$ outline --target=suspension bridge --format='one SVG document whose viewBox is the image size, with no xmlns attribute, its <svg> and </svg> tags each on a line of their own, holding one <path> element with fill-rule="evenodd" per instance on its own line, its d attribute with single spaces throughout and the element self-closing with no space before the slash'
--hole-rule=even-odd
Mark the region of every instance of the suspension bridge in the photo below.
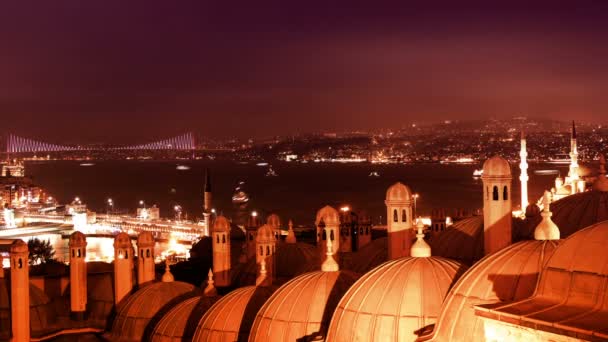
<svg viewBox="0 0 608 342">
<path fill-rule="evenodd" d="M 17 153 L 30 153 L 53 152 L 87 151 L 98 150 L 194 150 L 196 147 L 193 133 L 187 133 L 167 139 L 141 144 L 125 146 L 102 147 L 81 145 L 65 145 L 55 144 L 9 134 L 6 139 L 5 151 L 12 154 Z"/>
</svg>

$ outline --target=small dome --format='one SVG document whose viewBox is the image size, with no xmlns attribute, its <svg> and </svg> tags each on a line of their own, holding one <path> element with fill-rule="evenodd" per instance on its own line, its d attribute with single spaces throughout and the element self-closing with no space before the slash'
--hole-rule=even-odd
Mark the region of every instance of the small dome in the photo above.
<svg viewBox="0 0 608 342">
<path fill-rule="evenodd" d="M 36 286 L 30 283 L 29 286 L 30 310 L 30 326 L 32 337 L 38 337 L 50 332 L 54 328 L 53 325 L 57 315 L 51 304 L 49 299 L 44 292 Z M 10 340 L 11 324 L 10 319 L 11 315 L 10 300 L 10 278 L 0 278 L 0 329 L 0 339 L 5 340 Z"/>
<path fill-rule="evenodd" d="M 257 314 L 251 332 L 249 341 L 295 341 L 306 339 L 322 338 L 326 336 L 326 330 L 336 306 L 344 294 L 357 279 L 357 275 L 349 271 L 327 272 L 318 271 L 310 273 L 303 274 L 282 286 L 275 292 Z"/>
<path fill-rule="evenodd" d="M 400 182 L 398 182 L 393 185 L 389 187 L 386 193 L 386 201 L 395 201 L 399 202 L 406 201 L 410 201 L 411 197 L 411 191 L 409 187 Z"/>
<path fill-rule="evenodd" d="M 164 314 L 154 329 L 151 340 L 152 342 L 173 341 L 190 341 L 194 336 L 196 325 L 200 320 L 204 314 L 220 297 L 215 297 L 197 296 L 186 300 L 177 304 Z"/>
<path fill-rule="evenodd" d="M 274 243 L 276 240 L 274 234 L 273 227 L 268 224 L 266 224 L 259 228 L 258 228 L 256 236 L 256 243 Z"/>
<path fill-rule="evenodd" d="M 281 222 L 279 216 L 276 214 L 272 214 L 267 217 L 267 224 L 274 228 L 275 229 L 279 229 L 281 226 Z"/>
<path fill-rule="evenodd" d="M 214 223 L 213 230 L 215 232 L 230 232 L 230 223 L 225 217 L 220 215 L 216 218 Z"/>
<path fill-rule="evenodd" d="M 511 177 L 511 168 L 509 162 L 505 159 L 499 156 L 494 156 L 484 162 L 483 169 L 483 174 L 482 178 L 495 177 Z"/>
<path fill-rule="evenodd" d="M 132 246 L 130 236 L 126 233 L 122 232 L 118 234 L 117 234 L 114 239 L 114 248 L 128 248 Z"/>
<path fill-rule="evenodd" d="M 29 251 L 27 243 L 20 239 L 16 239 L 18 240 L 13 241 L 10 247 L 10 253 L 26 253 Z"/>
<path fill-rule="evenodd" d="M 482 322 L 480 318 L 475 316 L 474 305 L 518 300 L 529 297 L 535 289 L 541 268 L 556 248 L 558 241 L 548 240 L 546 241 L 523 241 L 509 246 L 497 252 L 485 257 L 468 270 L 456 283 L 443 302 L 441 313 L 432 334 L 432 341 L 483 341 L 485 336 Z"/>
<path fill-rule="evenodd" d="M 371 241 L 356 252 L 352 253 L 352 257 L 351 270 L 357 273 L 362 274 L 366 273 L 372 269 L 387 261 L 388 259 L 388 246 L 387 248 L 388 241 L 387 237 L 383 237 Z"/>
<path fill-rule="evenodd" d="M 567 237 L 580 230 L 596 223 L 608 220 L 608 192 L 590 190 L 565 197 L 551 203 L 552 220 L 559 228 L 562 239 Z M 530 219 L 531 223 L 531 230 L 526 233 L 529 238 L 533 237 L 534 229 L 540 222 L 542 218 L 540 214 Z"/>
<path fill-rule="evenodd" d="M 70 235 L 69 242 L 69 246 L 72 247 L 82 247 L 86 246 L 86 237 L 82 232 L 76 231 Z"/>
<path fill-rule="evenodd" d="M 145 286 L 126 298 L 125 302 L 119 307 L 112 329 L 111 333 L 113 341 L 137 341 L 146 340 L 150 335 L 152 327 L 149 324 L 161 310 L 166 310 L 174 305 L 176 301 L 180 301 L 194 294 L 195 288 L 192 284 L 176 281 L 174 282 L 158 282 Z"/>
<path fill-rule="evenodd" d="M 386 262 L 364 275 L 352 286 L 339 303 L 330 324 L 327 341 L 335 342 L 366 341 L 414 341 L 418 336 L 421 329 L 436 322 L 441 309 L 441 305 L 451 286 L 465 270 L 466 266 L 451 260 L 439 257 L 406 257 Z"/>
<path fill-rule="evenodd" d="M 484 221 L 483 216 L 474 216 L 459 221 L 454 224 L 430 239 L 429 242 L 434 255 L 452 259 L 471 265 L 476 261 L 484 257 Z"/>
<path fill-rule="evenodd" d="M 229 293 L 216 302 L 203 316 L 198 324 L 192 341 L 206 342 L 213 341 L 246 341 L 249 335 L 256 314 L 272 294 L 274 288 L 268 287 L 247 286 L 242 288 L 237 289 Z"/>
<path fill-rule="evenodd" d="M 139 234 L 137 238 L 137 243 L 138 247 L 150 247 L 154 246 L 155 242 L 154 236 L 153 236 L 151 232 L 145 231 L 140 233 Z"/>
<path fill-rule="evenodd" d="M 334 208 L 330 206 L 325 206 L 318 211 L 316 217 L 316 224 L 318 225 L 321 220 L 327 225 L 339 225 L 340 222 L 339 215 L 338 211 Z"/>
</svg>

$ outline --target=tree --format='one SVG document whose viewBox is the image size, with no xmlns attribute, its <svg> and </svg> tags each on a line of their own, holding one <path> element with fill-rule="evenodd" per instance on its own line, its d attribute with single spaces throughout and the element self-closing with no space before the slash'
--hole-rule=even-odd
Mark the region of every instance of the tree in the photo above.
<svg viewBox="0 0 608 342">
<path fill-rule="evenodd" d="M 28 241 L 29 255 L 29 261 L 30 265 L 43 264 L 54 259 L 55 252 L 49 240 L 41 240 L 37 238 L 33 238 Z"/>
</svg>

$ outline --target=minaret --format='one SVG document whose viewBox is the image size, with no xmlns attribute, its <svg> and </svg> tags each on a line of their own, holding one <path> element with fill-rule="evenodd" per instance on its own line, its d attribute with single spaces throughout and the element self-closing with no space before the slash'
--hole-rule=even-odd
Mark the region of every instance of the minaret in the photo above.
<svg viewBox="0 0 608 342">
<path fill-rule="evenodd" d="M 167 257 L 165 260 L 165 272 L 161 278 L 161 281 L 164 282 L 172 282 L 174 281 L 174 277 L 170 271 L 170 267 L 169 260 Z"/>
<path fill-rule="evenodd" d="M 212 197 L 210 177 L 210 172 L 207 168 L 205 177 L 204 194 L 204 202 L 203 213 L 205 225 L 204 227 L 203 236 L 210 236 L 211 224 Z"/>
<path fill-rule="evenodd" d="M 414 243 L 411 248 L 411 252 L 410 253 L 412 257 L 431 257 L 431 248 L 428 244 L 424 239 L 424 225 L 421 219 L 418 219 L 417 226 L 416 224 L 417 232 L 416 236 L 417 240 Z"/>
<path fill-rule="evenodd" d="M 496 252 L 511 244 L 512 240 L 512 218 L 511 189 L 511 184 L 512 178 L 510 166 L 508 161 L 498 156 L 495 156 L 484 162 L 482 180 L 483 184 L 484 212 L 484 251 L 486 255 Z"/>
<path fill-rule="evenodd" d="M 208 278 L 207 285 L 203 291 L 203 294 L 208 297 L 214 297 L 218 295 L 217 290 L 214 285 L 213 274 L 212 269 L 209 269 L 208 274 Z"/>
<path fill-rule="evenodd" d="M 339 233 L 340 223 L 339 214 L 337 210 L 330 206 L 325 206 L 317 212 L 316 220 L 315 221 L 317 229 L 317 246 L 321 255 L 322 260 L 325 258 L 327 250 L 327 245 L 326 240 L 331 238 L 334 251 L 339 250 Z"/>
<path fill-rule="evenodd" d="M 277 241 L 275 237 L 275 232 L 272 226 L 267 224 L 259 228 L 256 237 L 256 249 L 257 251 L 256 262 L 259 267 L 264 263 L 267 270 L 266 279 L 271 283 L 273 282 L 275 275 L 276 268 L 275 255 Z"/>
<path fill-rule="evenodd" d="M 138 268 L 137 266 L 138 285 L 141 287 L 150 282 L 155 281 L 155 272 L 154 249 L 155 241 L 153 235 L 149 232 L 142 232 L 138 235 L 137 242 L 137 247 L 139 252 L 138 257 Z"/>
<path fill-rule="evenodd" d="M 230 247 L 231 243 L 230 238 L 230 222 L 223 216 L 218 216 L 215 221 L 212 234 L 213 270 L 215 277 L 215 284 L 219 287 L 226 287 L 231 285 L 231 251 Z"/>
<path fill-rule="evenodd" d="M 334 252 L 332 240 L 331 239 L 327 239 L 326 244 L 326 257 L 321 266 L 321 270 L 324 272 L 335 272 L 339 271 L 339 265 L 334 256 Z"/>
<path fill-rule="evenodd" d="M 285 242 L 288 244 L 295 244 L 297 241 L 294 230 L 293 229 L 293 224 L 292 220 L 289 220 L 288 227 L 288 233 L 286 237 Z"/>
<path fill-rule="evenodd" d="M 571 149 L 570 154 L 571 162 L 569 168 L 569 173 L 568 175 L 569 181 L 572 187 L 572 193 L 576 193 L 577 189 L 577 183 L 579 179 L 578 168 L 579 167 L 578 162 L 578 154 L 576 136 L 576 130 L 575 123 L 576 122 L 572 121 L 571 142 Z"/>
<path fill-rule="evenodd" d="M 520 175 L 519 180 L 520 178 L 521 194 L 521 206 L 522 216 L 525 211 L 528 205 L 528 181 L 529 179 L 527 171 L 528 167 L 527 158 L 527 149 L 525 136 L 523 130 L 521 133 L 520 166 Z"/>
<path fill-rule="evenodd" d="M 28 245 L 21 240 L 16 240 L 10 245 L 11 273 L 10 277 L 11 287 L 11 319 L 12 337 L 11 341 L 16 342 L 28 342 L 30 339 L 30 311 L 29 276 L 29 269 L 28 258 L 29 254 Z"/>
<path fill-rule="evenodd" d="M 551 219 L 552 214 L 550 210 L 551 197 L 551 193 L 545 190 L 543 198 L 543 209 L 541 213 L 542 220 L 536 227 L 534 232 L 534 236 L 535 240 L 560 240 L 560 233 L 559 229 L 555 223 Z"/>
<path fill-rule="evenodd" d="M 391 260 L 410 255 L 410 250 L 413 237 L 412 227 L 413 229 L 412 205 L 413 201 L 410 189 L 402 183 L 398 182 L 387 189 L 385 204 L 387 209 L 388 257 Z"/>
<path fill-rule="evenodd" d="M 69 257 L 70 263 L 69 267 L 70 271 L 70 307 L 71 315 L 74 320 L 84 320 L 87 307 L 87 275 L 86 252 L 86 245 L 87 247 L 86 237 L 83 233 L 76 231 L 70 235 L 69 246 L 70 251 Z"/>
<path fill-rule="evenodd" d="M 133 259 L 134 253 L 130 238 L 126 233 L 122 232 L 115 237 L 114 244 L 114 285 L 115 305 L 118 305 L 122 300 L 125 297 L 130 293 L 133 287 Z"/>
<path fill-rule="evenodd" d="M 267 271 L 266 261 L 263 259 L 260 265 L 260 269 L 258 277 L 256 279 L 256 286 L 259 286 L 264 287 L 272 285 L 272 280 Z"/>
<path fill-rule="evenodd" d="M 280 217 L 276 214 L 272 214 L 267 217 L 267 224 L 271 226 L 272 227 L 274 236 L 277 241 L 280 241 L 280 237 L 281 233 L 280 229 L 281 225 Z"/>
</svg>

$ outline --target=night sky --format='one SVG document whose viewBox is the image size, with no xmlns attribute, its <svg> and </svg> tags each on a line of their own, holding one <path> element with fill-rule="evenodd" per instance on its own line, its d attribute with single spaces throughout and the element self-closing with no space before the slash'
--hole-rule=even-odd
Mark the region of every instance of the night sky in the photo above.
<svg viewBox="0 0 608 342">
<path fill-rule="evenodd" d="M 364 5 L 349 1 L 242 1 L 77 1 L 4 1 L 0 7 L 0 134 L 10 132 L 53 142 L 134 142 L 192 131 L 210 137 L 251 136 L 403 126 L 413 121 L 494 117 L 498 118 L 522 115 L 608 122 L 608 1 L 570 1 L 568 5 L 558 6 L 566 1 L 538 2 L 533 6 L 509 2 L 485 1 L 465 6 L 460 2 L 369 1 Z"/>
</svg>

